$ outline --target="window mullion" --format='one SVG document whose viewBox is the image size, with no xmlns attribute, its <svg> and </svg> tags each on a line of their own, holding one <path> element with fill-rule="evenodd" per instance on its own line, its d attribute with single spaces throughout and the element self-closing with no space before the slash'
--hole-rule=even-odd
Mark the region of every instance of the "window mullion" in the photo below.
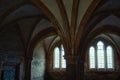
<svg viewBox="0 0 120 80">
<path fill-rule="evenodd" d="M 62 52 L 60 47 L 59 51 L 60 50 L 59 56 L 60 58 L 59 62 L 60 66 L 59 64 L 60 68 L 61 70 L 62 68 L 62 59 L 61 54 L 62 56 L 61 52 Z"/>
<path fill-rule="evenodd" d="M 95 69 L 97 70 L 98 69 L 98 65 L 97 56 L 97 47 L 95 47 Z"/>
<path fill-rule="evenodd" d="M 105 55 L 104 53 L 105 57 L 104 56 L 105 59 L 105 70 L 107 70 L 107 55 L 106 46 L 104 47 L 104 51 Z"/>
<path fill-rule="evenodd" d="M 112 50 L 112 68 L 114 69 L 115 64 L 114 59 L 113 48 Z"/>
</svg>

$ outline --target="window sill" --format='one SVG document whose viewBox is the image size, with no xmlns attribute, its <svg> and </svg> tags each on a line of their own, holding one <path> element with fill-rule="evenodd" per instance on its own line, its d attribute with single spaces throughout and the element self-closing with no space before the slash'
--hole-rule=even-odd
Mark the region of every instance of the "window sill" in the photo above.
<svg viewBox="0 0 120 80">
<path fill-rule="evenodd" d="M 66 72 L 66 68 L 61 68 L 63 69 L 57 68 L 51 68 L 53 69 L 49 69 L 48 72 L 61 72 L 59 73 L 64 72 L 62 73 Z"/>
<path fill-rule="evenodd" d="M 111 74 L 118 73 L 118 71 L 112 70 L 90 70 L 88 71 L 87 72 L 87 73 L 91 73 L 102 74 Z"/>
</svg>

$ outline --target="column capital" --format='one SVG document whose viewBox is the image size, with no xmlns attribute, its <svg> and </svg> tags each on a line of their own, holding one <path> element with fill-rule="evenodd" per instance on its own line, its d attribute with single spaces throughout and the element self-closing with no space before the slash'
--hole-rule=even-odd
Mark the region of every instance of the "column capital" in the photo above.
<svg viewBox="0 0 120 80">
<path fill-rule="evenodd" d="M 73 56 L 69 55 L 71 56 L 65 56 L 65 58 L 68 64 L 77 64 L 79 57 L 80 56 Z"/>
</svg>

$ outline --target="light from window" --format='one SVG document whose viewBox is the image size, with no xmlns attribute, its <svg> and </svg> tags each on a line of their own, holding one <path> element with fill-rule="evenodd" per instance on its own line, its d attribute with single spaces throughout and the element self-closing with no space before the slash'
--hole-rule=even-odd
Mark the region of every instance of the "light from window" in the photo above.
<svg viewBox="0 0 120 80">
<path fill-rule="evenodd" d="M 56 68 L 60 68 L 58 69 L 66 68 L 66 61 L 64 57 L 65 55 L 64 49 L 62 45 L 60 46 L 62 47 L 56 47 L 54 50 L 54 65 L 53 63 L 55 69 Z"/>
<path fill-rule="evenodd" d="M 95 68 L 95 51 L 94 47 L 90 47 L 89 52 L 89 62 L 90 60 L 89 64 L 90 68 Z"/>
<path fill-rule="evenodd" d="M 54 68 L 59 68 L 60 64 L 59 60 L 60 60 L 59 48 L 57 46 L 54 50 Z"/>
<path fill-rule="evenodd" d="M 91 46 L 89 49 L 89 68 L 92 69 L 106 69 L 104 70 L 109 69 L 114 69 L 114 61 L 113 48 L 110 46 L 103 45 L 105 44 L 101 41 L 97 41 L 99 42 L 94 46 Z"/>
<path fill-rule="evenodd" d="M 97 44 L 97 59 L 98 63 L 97 61 L 98 65 L 98 68 L 105 68 L 105 60 L 104 55 L 105 57 L 104 51 L 104 47 L 103 49 L 104 45 L 103 42 L 99 41 Z"/>
<path fill-rule="evenodd" d="M 107 68 L 113 68 L 113 56 L 112 58 L 113 54 L 112 48 L 113 47 L 109 46 L 107 48 Z"/>
<path fill-rule="evenodd" d="M 61 46 L 61 58 L 62 62 L 61 60 L 61 66 L 62 68 L 66 68 L 66 61 L 64 57 L 65 55 L 63 46 Z"/>
</svg>

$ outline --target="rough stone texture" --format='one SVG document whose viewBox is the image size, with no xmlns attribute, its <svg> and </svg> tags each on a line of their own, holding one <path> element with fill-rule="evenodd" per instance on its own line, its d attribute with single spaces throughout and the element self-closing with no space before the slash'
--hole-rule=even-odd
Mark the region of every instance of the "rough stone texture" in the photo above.
<svg viewBox="0 0 120 80">
<path fill-rule="evenodd" d="M 45 53 L 42 45 L 41 44 L 36 47 L 38 48 L 35 48 L 33 56 L 33 59 L 31 65 L 31 80 L 44 80 L 45 64 Z"/>
</svg>

